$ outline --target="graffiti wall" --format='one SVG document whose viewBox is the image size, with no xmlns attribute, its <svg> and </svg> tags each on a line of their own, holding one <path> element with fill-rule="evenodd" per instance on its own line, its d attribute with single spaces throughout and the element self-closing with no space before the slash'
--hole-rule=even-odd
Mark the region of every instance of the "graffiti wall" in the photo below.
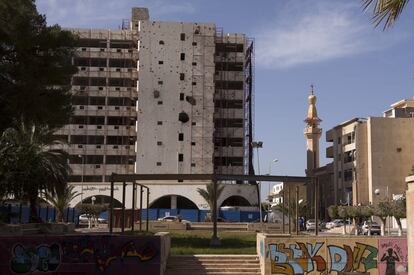
<svg viewBox="0 0 414 275">
<path fill-rule="evenodd" d="M 264 234 L 258 234 L 265 236 L 258 237 L 258 253 L 261 259 L 263 274 L 287 274 L 291 275 L 306 274 L 347 274 L 351 273 L 360 274 L 384 275 L 407 274 L 407 242 L 405 238 L 369 238 L 358 237 L 340 238 L 336 237 L 314 238 L 294 237 L 284 238 L 268 237 Z"/>
<path fill-rule="evenodd" d="M 0 274 L 73 274 L 77 275 L 102 274 L 120 274 L 124 275 L 135 274 L 160 274 L 160 256 L 161 238 L 158 236 L 127 236 L 105 235 L 78 235 L 56 236 L 41 236 L 0 237 Z"/>
</svg>

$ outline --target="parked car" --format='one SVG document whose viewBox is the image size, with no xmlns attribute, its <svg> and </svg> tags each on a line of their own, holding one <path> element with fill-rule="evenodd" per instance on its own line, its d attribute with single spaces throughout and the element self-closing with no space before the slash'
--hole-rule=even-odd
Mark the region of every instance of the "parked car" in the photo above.
<svg viewBox="0 0 414 275">
<path fill-rule="evenodd" d="M 83 214 L 79 216 L 79 223 L 82 224 L 87 224 L 89 223 L 89 219 L 91 219 L 92 224 L 94 222 L 93 217 L 92 215 L 87 214 Z M 102 217 L 98 217 L 98 223 L 108 223 L 108 220 L 106 218 Z"/>
<path fill-rule="evenodd" d="M 369 221 L 365 221 L 362 225 L 360 229 L 361 234 L 365 235 L 369 235 L 368 234 L 369 229 L 371 231 L 371 235 L 380 235 L 381 233 L 381 227 L 378 223 Z"/>
<path fill-rule="evenodd" d="M 339 219 L 336 219 L 331 221 L 327 223 L 326 222 L 326 227 L 327 229 L 331 229 L 337 227 L 343 226 L 344 224 L 343 220 Z"/>
<path fill-rule="evenodd" d="M 313 231 L 311 230 L 315 231 L 316 227 L 316 223 L 314 219 L 310 219 L 306 221 L 306 230 L 309 231 Z M 321 230 L 321 223 L 320 221 L 318 222 L 319 230 Z"/>
<path fill-rule="evenodd" d="M 179 217 L 175 216 L 166 216 L 162 218 L 158 218 L 158 221 L 163 221 L 174 222 L 191 223 L 191 222 L 187 220 L 179 219 Z"/>
<path fill-rule="evenodd" d="M 158 218 L 158 221 L 178 221 L 178 217 L 176 216 L 166 216 L 162 218 Z"/>
</svg>

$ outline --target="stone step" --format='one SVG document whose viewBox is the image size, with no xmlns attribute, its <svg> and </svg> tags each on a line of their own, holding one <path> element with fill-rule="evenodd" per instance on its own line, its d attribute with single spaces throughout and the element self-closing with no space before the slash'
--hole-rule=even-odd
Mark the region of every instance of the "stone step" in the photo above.
<svg viewBox="0 0 414 275">
<path fill-rule="evenodd" d="M 178 255 L 169 257 L 167 265 L 166 275 L 188 275 L 192 274 L 196 275 L 201 274 L 201 275 L 208 274 L 234 274 L 243 275 L 245 274 L 256 275 L 260 274 L 260 264 L 257 255 Z"/>
</svg>

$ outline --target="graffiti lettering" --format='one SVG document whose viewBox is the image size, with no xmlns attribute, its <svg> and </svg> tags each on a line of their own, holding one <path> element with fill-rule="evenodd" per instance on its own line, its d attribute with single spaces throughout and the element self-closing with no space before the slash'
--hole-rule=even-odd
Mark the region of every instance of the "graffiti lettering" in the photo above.
<svg viewBox="0 0 414 275">
<path fill-rule="evenodd" d="M 15 273 L 20 274 L 39 271 L 46 272 L 50 271 L 54 271 L 58 268 L 60 261 L 60 248 L 58 244 L 46 245 L 30 246 L 26 247 L 20 244 L 16 244 L 12 250 L 12 256 L 10 264 L 11 270 Z"/>
<path fill-rule="evenodd" d="M 321 273 L 326 272 L 366 272 L 371 269 L 377 268 L 377 260 L 378 248 L 369 245 L 357 242 L 353 248 L 347 245 L 340 246 L 332 245 L 327 245 L 328 259 L 330 260 L 325 260 L 324 255 L 320 253 L 325 242 L 316 242 L 316 244 L 297 242 L 287 246 L 283 243 L 269 245 L 271 264 L 271 272 L 274 274 L 304 274 L 316 271 Z"/>
</svg>

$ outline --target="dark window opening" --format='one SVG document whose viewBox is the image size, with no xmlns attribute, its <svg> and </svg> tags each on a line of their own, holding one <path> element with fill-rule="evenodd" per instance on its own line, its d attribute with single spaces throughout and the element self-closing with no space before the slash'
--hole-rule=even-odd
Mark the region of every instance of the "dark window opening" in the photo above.
<svg viewBox="0 0 414 275">
<path fill-rule="evenodd" d="M 180 55 L 180 59 L 181 61 L 185 60 L 185 53 L 181 53 Z"/>
<path fill-rule="evenodd" d="M 183 154 L 178 154 L 178 160 L 179 162 L 183 162 L 184 157 Z"/>
<path fill-rule="evenodd" d="M 160 45 L 164 45 L 164 41 L 162 40 L 160 40 L 159 43 Z"/>
<path fill-rule="evenodd" d="M 163 101 L 158 101 L 157 103 L 158 105 L 162 105 L 163 103 Z"/>
<path fill-rule="evenodd" d="M 180 80 L 184 80 L 185 78 L 185 74 L 184 73 L 180 73 Z"/>
<path fill-rule="evenodd" d="M 163 164 L 161 162 L 157 162 L 156 164 L 157 166 L 161 166 Z"/>
<path fill-rule="evenodd" d="M 195 142 L 191 142 L 191 145 L 194 146 L 197 144 Z"/>
<path fill-rule="evenodd" d="M 179 96 L 181 102 L 182 101 L 184 100 L 184 93 L 180 93 L 180 98 Z"/>
<path fill-rule="evenodd" d="M 195 66 L 198 64 L 196 62 L 192 62 L 192 65 Z"/>
<path fill-rule="evenodd" d="M 184 134 L 183 133 L 179 133 L 178 138 L 179 141 L 183 141 L 184 139 Z"/>
<path fill-rule="evenodd" d="M 158 84 L 161 85 L 163 84 L 163 81 L 158 81 Z"/>
<path fill-rule="evenodd" d="M 157 121 L 157 125 L 162 125 L 164 123 L 161 121 Z"/>
<path fill-rule="evenodd" d="M 193 46 L 197 46 L 197 42 L 193 42 L 192 45 Z"/>
<path fill-rule="evenodd" d="M 163 63 L 163 61 L 158 61 L 158 64 L 162 65 Z"/>
<path fill-rule="evenodd" d="M 243 44 L 229 43 L 216 43 L 216 52 L 243 52 L 244 50 L 244 46 Z"/>
<path fill-rule="evenodd" d="M 243 119 L 215 119 L 215 123 L 216 127 L 222 127 L 226 128 L 231 127 L 239 128 L 243 127 Z"/>
<path fill-rule="evenodd" d="M 157 141 L 157 145 L 160 146 L 163 144 L 161 141 Z"/>
<path fill-rule="evenodd" d="M 185 41 L 185 33 L 181 33 L 180 36 L 181 41 Z"/>
</svg>

